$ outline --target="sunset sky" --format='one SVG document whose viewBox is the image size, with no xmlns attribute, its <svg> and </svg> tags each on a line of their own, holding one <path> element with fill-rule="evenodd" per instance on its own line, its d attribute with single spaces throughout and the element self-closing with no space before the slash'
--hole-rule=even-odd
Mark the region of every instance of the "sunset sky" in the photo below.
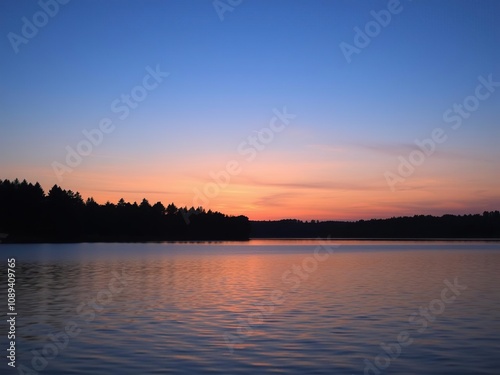
<svg viewBox="0 0 500 375">
<path fill-rule="evenodd" d="M 115 1 L 10 1 L 0 1 L 0 179 L 24 179 L 40 182 L 47 193 L 54 183 L 100 202 L 124 200 L 174 203 L 178 206 L 197 206 L 256 219 L 360 219 L 420 214 L 473 213 L 500 209 L 500 22 L 499 0 L 470 1 L 456 0 L 381 1 L 321 0 L 243 0 L 239 6 L 235 0 Z M 414 142 L 433 138 L 425 143 L 428 156 Z"/>
</svg>

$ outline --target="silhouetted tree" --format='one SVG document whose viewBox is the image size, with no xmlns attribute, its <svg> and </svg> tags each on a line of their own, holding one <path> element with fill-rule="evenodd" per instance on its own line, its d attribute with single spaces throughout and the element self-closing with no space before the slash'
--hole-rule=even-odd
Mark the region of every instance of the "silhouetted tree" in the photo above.
<svg viewBox="0 0 500 375">
<path fill-rule="evenodd" d="M 12 182 L 8 180 L 0 180 L 0 233 L 9 233 L 8 242 L 33 242 L 116 241 L 181 240 L 204 239 L 248 239 L 249 233 L 248 218 L 232 217 L 210 211 L 206 213 L 202 208 L 195 212 L 200 215 L 194 225 L 188 225 L 184 219 L 180 210 L 172 203 L 166 208 L 160 201 L 151 206 L 145 197 L 139 205 L 135 202 L 131 204 L 121 198 L 116 205 L 108 201 L 104 205 L 100 205 L 91 197 L 84 202 L 79 193 L 63 189 L 56 184 L 45 194 L 39 183 L 33 184 L 16 179 Z"/>
<path fill-rule="evenodd" d="M 168 205 L 166 209 L 166 213 L 169 215 L 173 215 L 177 214 L 178 210 L 179 209 L 175 206 L 176 205 L 172 203 Z"/>
</svg>

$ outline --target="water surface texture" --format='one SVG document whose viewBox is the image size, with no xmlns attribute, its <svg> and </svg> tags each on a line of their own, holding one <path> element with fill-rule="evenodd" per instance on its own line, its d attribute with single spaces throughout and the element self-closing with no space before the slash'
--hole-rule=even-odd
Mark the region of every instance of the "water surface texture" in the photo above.
<svg viewBox="0 0 500 375">
<path fill-rule="evenodd" d="M 15 256 L 17 279 L 17 370 L 10 369 L 4 357 L 0 372 L 16 374 L 22 368 L 43 374 L 331 374 L 498 374 L 500 366 L 500 243 L 440 242 L 273 241 L 242 243 L 75 244 L 43 245 L 2 245 L 2 296 L 5 292 L 7 258 Z M 7 345 L 2 333 L 3 348 Z"/>
</svg>

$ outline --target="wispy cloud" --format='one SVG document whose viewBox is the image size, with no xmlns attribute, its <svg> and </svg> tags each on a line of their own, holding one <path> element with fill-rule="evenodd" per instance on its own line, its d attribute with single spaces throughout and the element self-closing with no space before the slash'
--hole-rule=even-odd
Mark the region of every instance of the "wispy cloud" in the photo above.
<svg viewBox="0 0 500 375">
<path fill-rule="evenodd" d="M 275 194 L 271 194 L 260 197 L 251 203 L 256 206 L 267 207 L 282 207 L 290 205 L 290 200 L 297 197 L 298 194 L 294 193 L 279 193 Z"/>
<path fill-rule="evenodd" d="M 171 191 L 151 190 L 140 190 L 142 189 L 135 190 L 131 190 L 111 189 L 94 189 L 95 192 L 104 192 L 119 193 L 123 193 L 130 194 L 128 193 L 137 194 L 143 194 L 147 197 L 148 194 L 156 194 L 154 195 L 163 194 L 168 194 L 172 195 L 177 193 Z"/>
<path fill-rule="evenodd" d="M 307 147 L 305 148 L 326 152 L 337 153 L 341 153 L 347 150 L 345 149 L 347 148 L 336 145 L 322 144 L 308 144 L 304 146 Z"/>
<path fill-rule="evenodd" d="M 414 143 L 397 142 L 391 143 L 380 143 L 365 143 L 353 144 L 352 146 L 360 149 L 364 149 L 375 153 L 387 155 L 393 157 L 397 157 L 401 155 L 405 157 L 415 150 L 419 150 L 419 147 Z M 475 154 L 468 153 L 464 151 L 448 150 L 442 148 L 437 148 L 432 154 L 432 158 L 457 159 L 465 159 L 469 160 L 473 158 L 478 161 L 489 161 L 491 160 L 475 153 Z"/>
<path fill-rule="evenodd" d="M 93 153 L 88 156 L 90 158 L 101 159 L 105 159 L 123 161 L 132 161 L 136 162 L 140 159 L 136 158 L 134 158 L 122 156 L 118 156 L 109 154 L 95 153 Z"/>
</svg>

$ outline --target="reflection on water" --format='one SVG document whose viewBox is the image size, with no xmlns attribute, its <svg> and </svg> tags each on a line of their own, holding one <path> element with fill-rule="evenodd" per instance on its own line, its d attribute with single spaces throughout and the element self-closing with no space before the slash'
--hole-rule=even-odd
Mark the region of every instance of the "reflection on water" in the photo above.
<svg viewBox="0 0 500 375">
<path fill-rule="evenodd" d="M 300 374 L 376 374 L 496 374 L 500 365 L 500 300 L 498 290 L 500 278 L 500 245 L 493 243 L 405 243 L 332 242 L 329 246 L 313 241 L 264 241 L 251 243 L 157 244 L 1 245 L 5 259 L 14 255 L 17 260 L 17 364 L 48 374 L 200 374 L 217 373 L 240 374 L 273 373 Z M 465 287 L 444 304 L 442 294 L 446 279 L 452 283 L 456 280 Z M 394 346 L 402 332 L 406 332 L 406 345 Z"/>
</svg>

